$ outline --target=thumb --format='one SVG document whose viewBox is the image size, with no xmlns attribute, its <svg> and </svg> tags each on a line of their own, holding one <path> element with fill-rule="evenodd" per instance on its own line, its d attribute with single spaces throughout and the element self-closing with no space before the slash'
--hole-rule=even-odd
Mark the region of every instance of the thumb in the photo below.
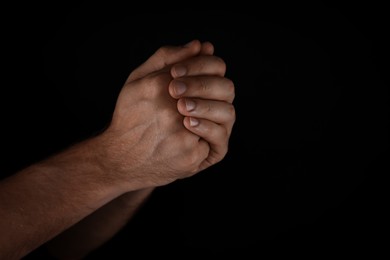
<svg viewBox="0 0 390 260">
<path fill-rule="evenodd" d="M 126 83 L 130 82 L 145 76 L 150 73 L 160 70 L 168 66 L 186 59 L 199 54 L 201 50 L 201 44 L 199 40 L 194 40 L 183 46 L 164 46 L 160 48 L 147 60 L 141 65 L 133 71 L 127 79 Z"/>
</svg>

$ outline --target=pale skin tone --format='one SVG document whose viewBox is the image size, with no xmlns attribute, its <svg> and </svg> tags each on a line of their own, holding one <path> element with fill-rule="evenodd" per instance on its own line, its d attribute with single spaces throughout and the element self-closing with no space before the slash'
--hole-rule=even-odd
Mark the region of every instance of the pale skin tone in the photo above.
<svg viewBox="0 0 390 260">
<path fill-rule="evenodd" d="M 213 55 L 213 46 L 209 43 L 202 44 L 196 40 L 186 46 L 161 48 L 144 63 L 131 73 L 119 96 L 110 126 L 102 134 L 75 145 L 58 154 L 25 169 L 0 183 L 0 215 L 3 219 L 0 223 L 0 259 L 19 259 L 41 245 L 52 239 L 48 245 L 50 252 L 58 258 L 67 259 L 79 259 L 109 239 L 127 223 L 154 188 L 168 184 L 178 179 L 189 177 L 221 161 L 228 151 L 228 141 L 236 118 L 232 103 L 234 98 L 234 84 L 225 78 L 226 66 L 221 59 Z"/>
</svg>

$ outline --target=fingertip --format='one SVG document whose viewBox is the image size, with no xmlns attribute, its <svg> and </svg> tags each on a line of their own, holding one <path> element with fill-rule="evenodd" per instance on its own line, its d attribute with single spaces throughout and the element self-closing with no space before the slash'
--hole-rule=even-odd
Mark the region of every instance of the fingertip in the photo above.
<svg viewBox="0 0 390 260">
<path fill-rule="evenodd" d="M 184 116 L 183 120 L 183 124 L 185 127 L 186 128 L 191 131 L 189 119 L 189 117 L 185 116 Z"/>
<path fill-rule="evenodd" d="M 189 119 L 190 127 L 197 127 L 200 123 L 201 122 L 197 119 L 193 117 L 190 117 Z"/>
<path fill-rule="evenodd" d="M 213 55 L 215 50 L 214 45 L 210 42 L 207 41 L 202 43 L 201 48 L 200 54 L 205 55 Z"/>
<path fill-rule="evenodd" d="M 171 97 L 176 98 L 175 90 L 174 89 L 173 82 L 171 81 L 168 87 L 168 91 Z"/>
<path fill-rule="evenodd" d="M 172 66 L 171 70 L 170 71 L 172 77 L 175 78 L 181 77 L 186 75 L 187 71 L 187 68 L 184 66 L 179 64 L 177 65 Z"/>
<path fill-rule="evenodd" d="M 193 129 L 199 126 L 200 124 L 200 120 L 196 118 L 192 117 L 184 117 L 184 123 L 185 127 L 191 131 L 195 130 Z"/>
<path fill-rule="evenodd" d="M 188 117 L 188 123 L 190 128 L 194 128 L 198 126 L 199 126 L 200 122 L 200 120 L 194 117 Z"/>
<path fill-rule="evenodd" d="M 191 47 L 195 40 L 191 40 L 191 41 L 183 45 L 184 48 L 188 48 Z"/>
<path fill-rule="evenodd" d="M 179 98 L 181 99 L 178 99 L 177 104 L 177 108 L 180 114 L 185 115 L 185 100 L 183 98 Z"/>
<path fill-rule="evenodd" d="M 194 39 L 183 46 L 184 48 L 189 49 L 195 54 L 198 54 L 201 50 L 202 45 L 201 43 L 198 39 Z"/>
</svg>

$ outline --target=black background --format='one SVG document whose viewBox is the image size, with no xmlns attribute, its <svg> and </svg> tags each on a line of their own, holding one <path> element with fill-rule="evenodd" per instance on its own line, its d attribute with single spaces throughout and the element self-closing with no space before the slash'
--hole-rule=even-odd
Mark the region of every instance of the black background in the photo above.
<svg viewBox="0 0 390 260">
<path fill-rule="evenodd" d="M 388 106 L 386 50 L 384 38 L 387 31 L 381 6 L 334 6 L 316 2 L 309 5 L 284 5 L 260 8 L 248 8 L 244 11 L 218 10 L 143 12 L 140 8 L 83 2 L 76 5 L 10 7 L 2 24 L 2 62 L 5 67 L 1 89 L 2 149 L 2 173 L 9 175 L 103 129 L 110 120 L 117 96 L 128 74 L 162 45 L 180 45 L 195 38 L 214 42 L 217 54 L 227 62 L 227 76 L 235 82 L 237 119 L 231 139 L 229 153 L 222 162 L 193 177 L 157 189 L 132 222 L 102 248 L 90 255 L 91 260 L 101 256 L 131 258 L 136 254 L 192 257 L 229 252 L 250 252 L 262 257 L 263 248 L 278 247 L 277 252 L 287 250 L 286 244 L 308 249 L 318 245 L 323 250 L 337 247 L 373 251 L 382 249 L 384 190 L 381 179 L 388 169 L 384 153 L 388 145 Z M 28 256 L 39 257 L 41 249 Z"/>
</svg>

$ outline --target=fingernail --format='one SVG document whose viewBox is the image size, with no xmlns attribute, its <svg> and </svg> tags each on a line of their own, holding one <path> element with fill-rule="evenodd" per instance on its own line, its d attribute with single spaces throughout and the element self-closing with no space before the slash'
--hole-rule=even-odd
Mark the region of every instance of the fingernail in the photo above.
<svg viewBox="0 0 390 260">
<path fill-rule="evenodd" d="M 199 120 L 195 118 L 191 117 L 190 120 L 190 126 L 193 127 L 200 125 L 199 124 Z"/>
<path fill-rule="evenodd" d="M 181 95 L 185 92 L 187 88 L 185 83 L 180 81 L 174 81 L 174 86 L 175 94 L 179 96 L 180 95 Z"/>
<path fill-rule="evenodd" d="M 194 110 L 196 105 L 196 104 L 193 100 L 189 99 L 185 99 L 185 102 L 187 111 L 189 111 L 189 112 Z"/>
<path fill-rule="evenodd" d="M 176 75 L 176 77 L 180 77 L 184 76 L 187 72 L 187 71 L 186 67 L 185 67 L 181 65 L 176 65 L 173 69 Z"/>
</svg>

